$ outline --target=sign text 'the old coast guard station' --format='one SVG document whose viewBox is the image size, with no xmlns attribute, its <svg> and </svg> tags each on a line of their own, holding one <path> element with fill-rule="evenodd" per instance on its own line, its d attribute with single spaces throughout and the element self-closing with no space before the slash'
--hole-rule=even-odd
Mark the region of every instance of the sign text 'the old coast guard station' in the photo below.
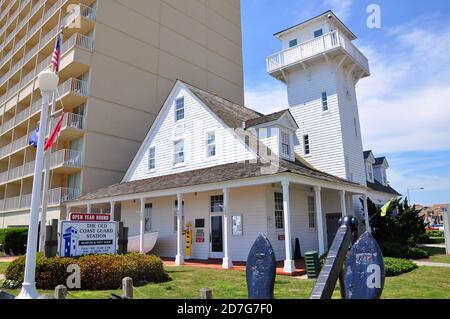
<svg viewBox="0 0 450 319">
<path fill-rule="evenodd" d="M 61 257 L 75 257 L 84 255 L 101 254 L 116 254 L 116 222 L 95 222 L 67 221 L 61 221 L 60 253 Z"/>
</svg>

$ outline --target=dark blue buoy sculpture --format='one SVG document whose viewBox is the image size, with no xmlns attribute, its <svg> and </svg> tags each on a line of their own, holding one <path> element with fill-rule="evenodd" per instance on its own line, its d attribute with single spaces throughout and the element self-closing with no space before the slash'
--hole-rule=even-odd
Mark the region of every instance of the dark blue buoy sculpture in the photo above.
<svg viewBox="0 0 450 319">
<path fill-rule="evenodd" d="M 344 272 L 345 299 L 380 299 L 384 287 L 385 277 L 385 272 L 383 256 L 380 248 L 377 242 L 369 232 L 365 232 L 356 242 L 352 247 L 347 257 Z"/>
<path fill-rule="evenodd" d="M 273 249 L 268 239 L 265 235 L 261 234 L 256 240 L 250 251 L 247 261 L 246 271 L 246 275 L 249 299 L 274 299 L 274 286 L 276 274 L 276 261 Z"/>
</svg>

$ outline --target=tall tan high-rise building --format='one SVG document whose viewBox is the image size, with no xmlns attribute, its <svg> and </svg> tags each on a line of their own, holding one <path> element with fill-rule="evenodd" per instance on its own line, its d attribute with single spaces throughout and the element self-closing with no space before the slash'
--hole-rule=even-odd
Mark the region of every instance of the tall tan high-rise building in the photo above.
<svg viewBox="0 0 450 319">
<path fill-rule="evenodd" d="M 60 204 L 100 187 L 120 181 L 177 77 L 243 105 L 242 43 L 239 0 L 0 0 L 0 228 L 27 225 L 34 169 L 35 149 L 28 145 L 28 138 L 38 125 L 42 98 L 36 83 L 37 74 L 49 66 L 58 31 L 70 13 L 71 5 L 81 5 L 77 28 L 65 28 L 62 49 L 60 81 L 56 98 L 56 118 L 63 109 L 65 113 L 62 132 L 51 156 L 51 175 L 49 198 L 49 218 L 59 218 L 65 214 Z"/>
</svg>

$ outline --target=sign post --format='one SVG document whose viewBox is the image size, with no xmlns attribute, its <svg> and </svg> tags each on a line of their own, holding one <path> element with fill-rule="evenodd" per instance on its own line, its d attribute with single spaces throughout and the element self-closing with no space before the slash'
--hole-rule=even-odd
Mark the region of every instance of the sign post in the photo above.
<svg viewBox="0 0 450 319">
<path fill-rule="evenodd" d="M 446 254 L 449 255 L 450 255 L 450 205 L 447 205 L 446 211 L 443 212 L 444 220 L 444 234 L 445 238 Z"/>
</svg>

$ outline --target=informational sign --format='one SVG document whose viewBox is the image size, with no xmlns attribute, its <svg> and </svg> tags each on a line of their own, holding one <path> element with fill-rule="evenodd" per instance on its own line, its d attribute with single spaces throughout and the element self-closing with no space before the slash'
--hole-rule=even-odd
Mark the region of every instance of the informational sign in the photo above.
<svg viewBox="0 0 450 319">
<path fill-rule="evenodd" d="M 205 234 L 203 229 L 197 229 L 196 232 L 196 243 L 204 243 L 205 241 Z"/>
<path fill-rule="evenodd" d="M 67 221 L 61 221 L 60 254 L 61 257 L 74 257 L 86 255 L 101 254 L 116 254 L 116 222 L 89 222 Z"/>
<path fill-rule="evenodd" d="M 236 216 L 232 216 L 232 232 L 233 236 L 242 236 L 243 234 L 242 215 L 234 215 Z"/>
<path fill-rule="evenodd" d="M 111 218 L 112 217 L 108 214 L 93 214 L 75 213 L 71 213 L 70 216 L 70 220 L 73 221 L 84 221 L 103 222 L 109 222 Z"/>
<path fill-rule="evenodd" d="M 285 239 L 285 235 L 284 234 L 280 234 L 279 236 L 278 234 L 278 240 L 280 241 L 284 241 Z"/>
</svg>

